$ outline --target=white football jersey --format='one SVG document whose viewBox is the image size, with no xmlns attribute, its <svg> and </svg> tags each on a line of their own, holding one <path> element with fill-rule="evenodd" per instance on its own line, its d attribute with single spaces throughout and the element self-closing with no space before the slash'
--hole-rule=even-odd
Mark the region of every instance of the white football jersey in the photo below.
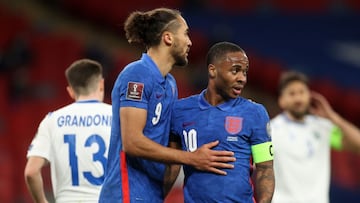
<svg viewBox="0 0 360 203">
<path fill-rule="evenodd" d="M 111 105 L 93 100 L 79 101 L 66 106 L 48 114 L 42 121 L 39 126 L 38 131 L 31 144 L 26 157 L 35 156 L 43 157 L 50 162 L 51 174 L 51 179 L 56 202 L 98 202 L 99 195 L 104 177 L 104 170 L 106 166 L 110 136 L 112 117 L 112 110 Z"/>
<path fill-rule="evenodd" d="M 311 115 L 307 115 L 304 122 L 295 122 L 288 119 L 285 114 L 280 114 L 271 120 L 271 133 L 273 145 L 274 155 L 275 190 L 272 202 L 275 203 L 329 203 L 330 170 L 330 142 L 331 132 L 334 126 L 329 120 Z"/>
</svg>

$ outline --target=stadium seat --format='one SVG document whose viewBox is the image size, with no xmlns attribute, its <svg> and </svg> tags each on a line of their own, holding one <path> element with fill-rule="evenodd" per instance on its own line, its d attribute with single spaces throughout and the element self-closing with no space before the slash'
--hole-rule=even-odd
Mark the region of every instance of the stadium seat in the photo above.
<svg viewBox="0 0 360 203">
<path fill-rule="evenodd" d="M 237 13 L 238 14 L 249 13 L 254 12 L 258 5 L 258 0 L 240 0 L 242 1 L 236 0 L 210 0 L 209 2 L 208 0 L 207 6 L 213 9 L 220 9 L 226 12 L 227 13 L 233 14 Z"/>
<path fill-rule="evenodd" d="M 360 11 L 360 1 L 358 0 L 344 0 L 344 3 L 352 10 L 357 13 L 359 13 Z"/>
<path fill-rule="evenodd" d="M 1 138 L 0 147 L 0 198 L 0 202 L 16 202 L 16 198 L 15 191 L 17 185 L 14 176 L 15 178 L 14 168 L 15 170 L 15 164 L 14 159 L 12 156 L 11 149 L 10 151 L 11 146 L 4 137 Z"/>
<path fill-rule="evenodd" d="M 290 0 L 292 1 L 286 0 L 271 0 L 271 2 L 274 6 L 276 10 L 280 11 L 282 13 L 290 14 L 299 13 L 297 14 L 302 13 L 302 14 L 306 13 L 319 14 L 323 14 L 329 11 L 330 3 L 330 1 L 326 0 Z"/>
</svg>

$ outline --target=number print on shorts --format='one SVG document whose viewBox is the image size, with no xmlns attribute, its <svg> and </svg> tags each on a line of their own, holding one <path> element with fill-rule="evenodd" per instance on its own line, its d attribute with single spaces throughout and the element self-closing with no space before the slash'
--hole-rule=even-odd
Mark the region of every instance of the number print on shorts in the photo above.
<svg viewBox="0 0 360 203">
<path fill-rule="evenodd" d="M 79 178 L 78 161 L 78 157 L 76 153 L 76 138 L 75 134 L 68 134 L 64 135 L 64 143 L 68 143 L 69 145 L 69 158 L 71 171 L 72 183 L 73 186 L 79 186 Z M 84 147 L 90 147 L 94 144 L 98 145 L 98 150 L 97 152 L 92 154 L 92 159 L 94 162 L 99 161 L 102 166 L 104 172 L 105 170 L 105 165 L 107 160 L 105 156 L 106 148 L 105 142 L 101 136 L 95 134 L 90 136 L 85 140 Z M 101 185 L 103 182 L 104 178 L 104 174 L 103 174 L 99 177 L 95 177 L 92 173 L 91 171 L 83 171 L 83 175 L 87 181 L 93 185 Z"/>
<path fill-rule="evenodd" d="M 155 112 L 155 117 L 152 118 L 152 124 L 155 125 L 159 122 L 161 115 L 162 108 L 162 104 L 160 102 L 156 105 Z"/>
<path fill-rule="evenodd" d="M 197 131 L 195 129 L 191 129 L 191 130 L 188 131 L 190 132 L 185 132 L 187 131 L 183 130 L 183 134 L 185 143 L 187 150 L 188 151 L 192 152 L 196 150 L 197 148 Z"/>
</svg>

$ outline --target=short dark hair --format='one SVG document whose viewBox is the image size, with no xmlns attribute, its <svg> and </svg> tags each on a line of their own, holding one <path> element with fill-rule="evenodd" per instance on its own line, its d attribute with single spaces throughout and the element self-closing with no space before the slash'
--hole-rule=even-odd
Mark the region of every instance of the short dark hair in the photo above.
<svg viewBox="0 0 360 203">
<path fill-rule="evenodd" d="M 309 85 L 309 81 L 308 77 L 304 74 L 300 72 L 292 70 L 284 72 L 283 72 L 280 77 L 280 79 L 278 85 L 278 91 L 279 95 L 281 95 L 284 89 L 291 83 L 295 81 L 298 81 L 303 83 L 308 86 Z"/>
<path fill-rule="evenodd" d="M 126 37 L 129 43 L 138 43 L 148 47 L 159 45 L 161 38 L 162 33 L 169 30 L 171 31 L 175 31 L 175 29 L 181 27 L 178 19 L 181 15 L 180 11 L 174 9 L 164 8 L 159 8 L 145 12 L 136 11 L 131 13 L 126 20 L 124 25 L 124 29 L 126 33 Z"/>
<path fill-rule="evenodd" d="M 65 74 L 67 80 L 69 85 L 73 88 L 74 92 L 78 95 L 87 95 L 96 90 L 97 84 L 98 81 L 103 78 L 102 69 L 102 68 L 101 64 L 96 61 L 88 59 L 81 59 L 74 62 L 66 69 Z"/>
<path fill-rule="evenodd" d="M 207 63 L 206 65 L 212 64 L 216 61 L 220 60 L 228 53 L 238 52 L 242 52 L 245 53 L 245 52 L 241 47 L 236 44 L 229 42 L 223 41 L 225 42 L 220 42 L 216 43 L 212 46 L 211 47 L 208 52 L 207 55 L 206 61 Z"/>
</svg>

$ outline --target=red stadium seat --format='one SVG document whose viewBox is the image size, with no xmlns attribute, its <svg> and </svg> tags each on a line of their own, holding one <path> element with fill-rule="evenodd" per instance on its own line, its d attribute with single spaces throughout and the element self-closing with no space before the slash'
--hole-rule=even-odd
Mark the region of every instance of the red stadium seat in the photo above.
<svg viewBox="0 0 360 203">
<path fill-rule="evenodd" d="M 344 3 L 351 9 L 356 12 L 360 12 L 360 1 L 358 0 L 344 0 Z"/>
<path fill-rule="evenodd" d="M 84 48 L 81 42 L 71 36 L 64 35 L 46 34 L 37 34 L 32 37 L 31 42 L 32 49 L 34 54 L 32 63 L 30 69 L 30 83 L 36 87 L 49 87 L 50 94 L 55 94 L 54 97 L 59 91 L 62 94 L 66 94 L 65 87 L 67 83 L 65 76 L 65 69 L 75 60 L 82 58 Z"/>
<path fill-rule="evenodd" d="M 0 143 L 0 192 L 0 202 L 16 202 L 16 198 L 15 191 L 17 184 L 14 183 L 16 183 L 14 170 L 15 168 L 15 163 L 13 158 L 11 154 L 11 145 L 2 138 L 1 142 Z"/>
</svg>

